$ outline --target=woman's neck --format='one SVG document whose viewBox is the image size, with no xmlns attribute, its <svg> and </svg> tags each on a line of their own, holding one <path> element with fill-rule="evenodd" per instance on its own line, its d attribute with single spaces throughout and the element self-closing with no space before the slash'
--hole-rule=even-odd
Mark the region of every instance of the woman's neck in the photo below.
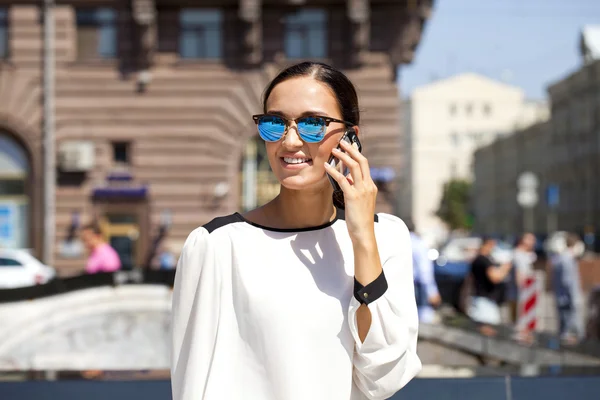
<svg viewBox="0 0 600 400">
<path fill-rule="evenodd" d="M 333 203 L 331 190 L 324 189 L 312 190 L 304 190 L 300 191 L 288 189 L 282 186 L 280 193 L 276 198 L 264 206 L 263 210 L 269 226 L 285 229 L 297 229 L 319 226 L 327 223 L 334 219 L 336 213 Z"/>
<path fill-rule="evenodd" d="M 92 251 L 94 251 L 101 247 L 105 242 L 101 240 L 97 240 L 99 241 L 94 242 L 92 246 Z"/>
</svg>

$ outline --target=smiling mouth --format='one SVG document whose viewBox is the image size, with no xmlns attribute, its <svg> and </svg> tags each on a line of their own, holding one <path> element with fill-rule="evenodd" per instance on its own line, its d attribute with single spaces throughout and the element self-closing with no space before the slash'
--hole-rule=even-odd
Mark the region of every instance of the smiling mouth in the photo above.
<svg viewBox="0 0 600 400">
<path fill-rule="evenodd" d="M 282 157 L 283 162 L 290 165 L 295 165 L 300 164 L 309 163 L 313 160 L 309 158 L 298 158 Z"/>
</svg>

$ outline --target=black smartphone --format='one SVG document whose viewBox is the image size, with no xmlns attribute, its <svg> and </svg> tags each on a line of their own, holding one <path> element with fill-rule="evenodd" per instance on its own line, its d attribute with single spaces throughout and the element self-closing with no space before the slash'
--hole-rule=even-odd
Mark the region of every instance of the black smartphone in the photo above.
<svg viewBox="0 0 600 400">
<path fill-rule="evenodd" d="M 359 152 L 362 152 L 362 146 L 358 138 L 358 136 L 354 127 L 349 127 L 345 132 L 340 141 L 345 141 L 351 145 L 356 144 Z M 335 192 L 341 192 L 342 190 L 337 181 L 328 174 L 326 174 Z M 328 164 L 337 169 L 341 161 L 332 154 L 328 160 Z M 346 177 L 349 172 L 345 166 L 342 172 Z M 338 143 L 337 148 L 343 151 Z"/>
</svg>

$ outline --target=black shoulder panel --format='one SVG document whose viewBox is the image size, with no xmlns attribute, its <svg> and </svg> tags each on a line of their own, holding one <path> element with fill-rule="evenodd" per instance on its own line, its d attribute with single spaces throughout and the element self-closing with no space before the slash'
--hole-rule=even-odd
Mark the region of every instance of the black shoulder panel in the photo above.
<svg viewBox="0 0 600 400">
<path fill-rule="evenodd" d="M 212 220 L 203 226 L 210 234 L 217 229 L 225 226 L 232 223 L 244 221 L 238 213 L 235 213 L 230 215 L 217 217 Z"/>
</svg>

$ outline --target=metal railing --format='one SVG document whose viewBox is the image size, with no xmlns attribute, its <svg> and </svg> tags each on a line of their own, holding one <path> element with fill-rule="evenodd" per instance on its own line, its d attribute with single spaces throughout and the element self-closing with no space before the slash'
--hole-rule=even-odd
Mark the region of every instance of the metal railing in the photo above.
<svg viewBox="0 0 600 400">
<path fill-rule="evenodd" d="M 119 271 L 112 273 L 85 274 L 72 277 L 55 279 L 45 284 L 33 286 L 10 289 L 0 289 L 0 304 L 12 302 L 32 300 L 67 293 L 80 290 L 108 286 L 116 286 L 128 284 L 155 284 L 160 285 L 173 286 L 175 275 L 175 270 L 163 270 L 136 269 L 129 271 Z"/>
<path fill-rule="evenodd" d="M 515 340 L 513 328 L 506 326 L 496 326 L 494 335 L 482 333 L 479 325 L 463 316 L 446 317 L 440 325 L 421 324 L 419 331 L 420 339 L 434 342 L 473 355 L 514 365 L 553 366 L 600 366 L 600 342 L 585 342 L 575 346 L 564 346 L 553 335 L 536 334 L 531 343 L 523 343 Z M 38 299 L 87 289 L 111 286 L 115 287 L 123 285 L 160 285 L 173 287 L 175 270 L 134 269 L 130 271 L 119 271 L 111 273 L 88 274 L 72 277 L 54 279 L 46 284 L 12 289 L 0 289 L 0 304 Z"/>
<path fill-rule="evenodd" d="M 585 400 L 596 400 L 600 391 L 600 376 L 574 376 L 562 377 L 548 376 L 528 378 L 507 375 L 495 377 L 479 377 L 467 379 L 415 379 L 399 392 L 388 400 L 420 399 L 453 400 L 524 400 L 531 399 L 556 400 L 570 399 Z M 172 398 L 169 380 L 107 381 L 81 380 L 70 380 L 68 381 L 51 381 L 0 382 L 0 399 L 39 400 L 65 400 L 96 399 L 127 400 L 133 399 L 156 400 L 167 400 Z M 318 393 L 314 393 L 316 398 L 321 398 Z"/>
</svg>

